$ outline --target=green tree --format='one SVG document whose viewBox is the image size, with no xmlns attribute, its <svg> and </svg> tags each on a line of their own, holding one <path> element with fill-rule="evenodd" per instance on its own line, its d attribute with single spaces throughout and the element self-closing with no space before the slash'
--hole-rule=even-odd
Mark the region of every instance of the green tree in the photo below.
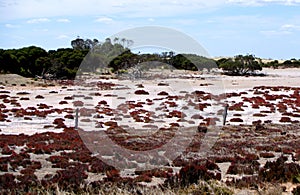
<svg viewBox="0 0 300 195">
<path fill-rule="evenodd" d="M 51 59 L 48 57 L 39 57 L 35 62 L 35 67 L 34 71 L 32 71 L 34 75 L 43 76 L 47 73 L 48 69 L 52 66 Z"/>
<path fill-rule="evenodd" d="M 20 69 L 18 65 L 18 59 L 15 54 L 16 53 L 15 50 L 2 50 L 1 48 L 0 55 L 1 55 L 0 60 L 0 66 L 1 70 L 0 72 L 7 73 L 19 73 Z"/>
<path fill-rule="evenodd" d="M 122 69 L 127 69 L 135 65 L 139 62 L 139 57 L 138 55 L 133 53 L 129 50 L 125 50 L 124 52 L 116 57 L 110 61 L 109 66 L 110 67 L 113 69 L 113 72 L 116 72 Z"/>
<path fill-rule="evenodd" d="M 87 39 L 85 40 L 81 38 L 78 36 L 76 39 L 71 41 L 71 45 L 73 49 L 78 50 L 89 50 L 93 48 L 94 47 L 99 44 L 99 41 L 96 39 L 90 40 L 92 39 Z"/>
<path fill-rule="evenodd" d="M 181 54 L 179 54 L 175 56 L 170 59 L 170 66 L 171 64 L 174 68 L 178 69 L 191 70 L 197 70 L 197 68 L 194 63 L 191 62 L 188 58 Z"/>
<path fill-rule="evenodd" d="M 244 75 L 253 74 L 258 70 L 262 70 L 262 68 L 261 64 L 257 61 L 253 55 L 248 55 L 242 56 L 244 55 L 238 55 L 233 59 L 229 59 L 222 62 L 220 63 L 219 61 L 219 68 L 223 69 L 224 73 L 230 75 Z"/>
</svg>

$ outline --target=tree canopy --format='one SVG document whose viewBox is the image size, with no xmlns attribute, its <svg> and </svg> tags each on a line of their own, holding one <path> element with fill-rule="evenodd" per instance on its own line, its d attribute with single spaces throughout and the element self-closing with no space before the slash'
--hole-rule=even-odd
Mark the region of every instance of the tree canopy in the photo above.
<svg viewBox="0 0 300 195">
<path fill-rule="evenodd" d="M 218 67 L 222 69 L 225 73 L 225 74 L 232 75 L 246 75 L 253 74 L 258 70 L 262 70 L 262 64 L 252 55 L 244 55 L 246 56 L 240 55 L 238 55 L 233 58 L 225 59 L 223 58 L 217 61 Z"/>
<path fill-rule="evenodd" d="M 108 64 L 109 61 L 114 57 L 125 51 L 125 48 L 119 43 L 112 44 L 110 39 L 106 39 L 104 43 L 100 43 L 97 39 L 84 39 L 77 37 L 76 39 L 71 41 L 72 48 L 60 48 L 56 50 L 52 50 L 46 51 L 42 48 L 34 46 L 31 46 L 18 49 L 0 49 L 0 73 L 13 73 L 28 77 L 45 77 L 45 75 L 50 75 L 54 78 L 63 78 L 70 79 L 74 78 L 82 62 L 87 62 L 83 59 L 89 59 L 89 65 L 84 67 L 87 68 L 91 71 L 94 71 L 104 63 Z M 89 58 L 85 58 L 88 54 Z"/>
<path fill-rule="evenodd" d="M 134 44 L 132 40 L 116 37 L 112 40 L 108 37 L 102 44 L 96 39 L 83 39 L 79 37 L 71 41 L 72 48 L 60 48 L 56 50 L 51 50 L 47 51 L 42 48 L 34 46 L 25 47 L 18 49 L 0 49 L 0 73 L 13 73 L 28 77 L 45 77 L 45 75 L 51 75 L 52 78 L 63 78 L 70 79 L 74 78 L 79 71 L 95 72 L 100 68 L 110 68 L 112 72 L 116 72 L 127 69 L 141 63 L 145 66 L 154 66 L 165 63 L 177 69 L 192 70 L 194 71 L 199 70 L 216 68 L 217 67 L 223 70 L 225 74 L 234 75 L 246 75 L 253 74 L 264 67 L 271 67 L 275 68 L 282 67 L 300 67 L 300 60 L 295 59 L 287 60 L 281 63 L 277 60 L 264 63 L 253 55 L 238 55 L 233 58 L 224 58 L 217 60 L 211 59 L 193 54 L 176 54 L 172 51 L 152 54 L 137 54 L 133 53 L 127 48 Z"/>
</svg>

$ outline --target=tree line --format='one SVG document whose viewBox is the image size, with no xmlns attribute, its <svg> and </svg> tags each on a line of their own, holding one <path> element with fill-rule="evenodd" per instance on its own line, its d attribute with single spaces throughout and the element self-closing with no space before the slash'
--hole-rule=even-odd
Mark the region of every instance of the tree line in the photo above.
<svg viewBox="0 0 300 195">
<path fill-rule="evenodd" d="M 71 41 L 72 48 L 60 48 L 56 50 L 51 50 L 47 51 L 41 47 L 32 46 L 16 49 L 0 49 L 0 73 L 12 73 L 21 75 L 27 77 L 37 77 L 63 79 L 73 79 L 76 75 L 77 71 L 88 71 L 97 72 L 97 69 L 105 68 L 109 68 L 111 72 L 118 72 L 124 70 L 141 63 L 153 61 L 168 64 L 177 69 L 190 70 L 195 71 L 205 69 L 219 68 L 223 70 L 225 74 L 232 75 L 246 75 L 253 74 L 265 67 L 279 68 L 282 67 L 300 67 L 300 60 L 293 59 L 285 61 L 281 63 L 277 60 L 264 63 L 258 58 L 253 55 L 238 55 L 232 58 L 224 58 L 215 60 L 193 54 L 176 54 L 172 51 L 168 52 L 163 52 L 159 54 L 137 54 L 128 49 L 134 41 L 116 37 L 112 40 L 108 37 L 102 44 L 96 39 L 83 39 L 78 37 Z M 84 66 L 79 66 L 84 63 Z"/>
</svg>

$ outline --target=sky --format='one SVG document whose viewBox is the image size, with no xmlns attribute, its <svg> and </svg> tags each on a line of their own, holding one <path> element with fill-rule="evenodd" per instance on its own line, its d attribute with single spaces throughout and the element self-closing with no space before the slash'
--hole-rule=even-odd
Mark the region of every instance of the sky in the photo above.
<svg viewBox="0 0 300 195">
<path fill-rule="evenodd" d="M 33 45 L 41 47 L 47 50 L 61 48 L 71 47 L 70 42 L 78 37 L 96 39 L 103 41 L 108 37 L 129 29 L 146 26 L 158 26 L 173 29 L 189 36 L 199 43 L 208 53 L 211 57 L 228 56 L 233 56 L 241 54 L 252 54 L 260 58 L 273 59 L 283 59 L 300 58 L 300 0 L 185 0 L 117 0 L 113 1 L 99 0 L 0 0 L 0 49 L 19 48 Z"/>
</svg>

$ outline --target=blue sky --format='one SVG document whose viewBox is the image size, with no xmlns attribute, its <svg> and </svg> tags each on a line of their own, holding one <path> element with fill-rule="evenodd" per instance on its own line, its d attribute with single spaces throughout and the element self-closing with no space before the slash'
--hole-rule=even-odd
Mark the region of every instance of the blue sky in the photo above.
<svg viewBox="0 0 300 195">
<path fill-rule="evenodd" d="M 252 54 L 262 58 L 283 59 L 300 58 L 300 0 L 193 0 L 186 1 L 170 0 L 126 0 L 110 1 L 92 0 L 86 1 L 80 0 L 0 0 L 0 33 L 1 39 L 0 48 L 18 48 L 31 45 L 39 46 L 47 50 L 70 46 L 70 42 L 78 36 L 85 38 L 96 38 L 101 41 L 117 33 L 130 28 L 146 26 L 160 26 L 175 29 L 192 37 L 206 49 L 210 56 L 233 56 L 239 54 Z"/>
</svg>

